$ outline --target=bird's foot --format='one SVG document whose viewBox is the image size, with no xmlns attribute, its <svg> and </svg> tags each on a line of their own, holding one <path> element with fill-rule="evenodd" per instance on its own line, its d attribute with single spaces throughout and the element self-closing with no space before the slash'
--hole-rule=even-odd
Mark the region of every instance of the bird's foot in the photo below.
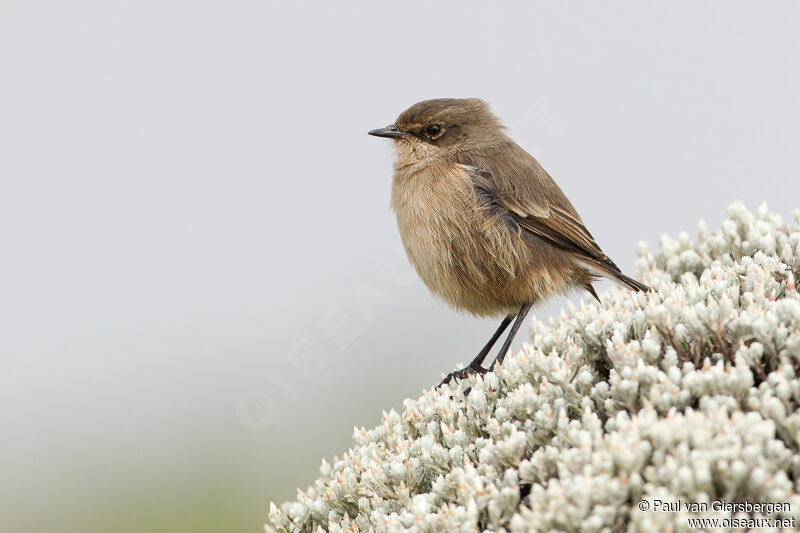
<svg viewBox="0 0 800 533">
<path fill-rule="evenodd" d="M 448 383 L 454 379 L 459 380 L 463 379 L 471 375 L 476 374 L 484 374 L 488 371 L 480 365 L 476 366 L 471 366 L 471 365 L 455 371 L 449 373 L 441 382 L 437 387 L 437 388 L 442 386 Z"/>
</svg>

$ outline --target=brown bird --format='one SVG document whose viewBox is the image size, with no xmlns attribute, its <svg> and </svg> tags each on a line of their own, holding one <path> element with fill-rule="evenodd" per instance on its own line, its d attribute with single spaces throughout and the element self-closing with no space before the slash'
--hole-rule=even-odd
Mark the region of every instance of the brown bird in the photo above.
<svg viewBox="0 0 800 533">
<path fill-rule="evenodd" d="M 466 368 L 450 373 L 440 385 L 475 372 L 484 374 L 483 360 L 515 316 L 514 324 L 490 370 L 503 360 L 514 337 L 533 304 L 575 288 L 583 288 L 600 301 L 591 283 L 601 275 L 638 292 L 649 287 L 627 276 L 604 254 L 565 195 L 536 159 L 510 139 L 486 103 L 478 99 L 435 99 L 419 102 L 400 114 L 395 123 L 385 128 L 369 131 L 370 135 L 393 139 L 396 150 L 391 200 L 406 253 L 427 288 L 457 309 L 481 316 L 505 316 L 487 344 Z"/>
</svg>

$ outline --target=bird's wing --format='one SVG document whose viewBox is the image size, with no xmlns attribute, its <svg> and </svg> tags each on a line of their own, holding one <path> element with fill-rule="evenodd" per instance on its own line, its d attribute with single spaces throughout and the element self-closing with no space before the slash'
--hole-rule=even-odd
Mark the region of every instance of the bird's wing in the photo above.
<svg viewBox="0 0 800 533">
<path fill-rule="evenodd" d="M 646 290 L 646 286 L 624 275 L 613 261 L 603 253 L 571 204 L 560 189 L 534 158 L 513 143 L 512 147 L 506 146 L 505 157 L 487 157 L 473 158 L 463 161 L 479 197 L 490 203 L 493 209 L 499 209 L 503 215 L 514 221 L 523 232 L 541 239 L 559 248 L 572 253 L 586 266 L 627 286 L 639 290 Z"/>
<path fill-rule="evenodd" d="M 546 214 L 534 214 L 528 213 L 509 202 L 507 206 L 514 214 L 515 221 L 525 230 L 544 239 L 561 248 L 604 264 L 613 269 L 619 271 L 618 267 L 604 254 L 582 222 L 566 211 L 556 206 L 550 206 Z"/>
<path fill-rule="evenodd" d="M 515 187 L 513 191 L 505 190 L 497 186 L 506 180 L 498 179 L 494 171 L 472 167 L 469 172 L 474 187 L 479 196 L 486 199 L 493 207 L 504 209 L 505 215 L 511 218 L 522 230 L 538 237 L 558 247 L 597 262 L 605 263 L 614 270 L 619 270 L 616 266 L 602 251 L 565 198 L 566 206 L 560 206 L 550 198 L 519 198 L 520 189 Z"/>
</svg>

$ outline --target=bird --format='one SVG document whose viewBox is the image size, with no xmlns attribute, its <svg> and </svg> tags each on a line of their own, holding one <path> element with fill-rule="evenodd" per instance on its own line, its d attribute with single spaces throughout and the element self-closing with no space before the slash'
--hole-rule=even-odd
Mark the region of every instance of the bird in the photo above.
<svg viewBox="0 0 800 533">
<path fill-rule="evenodd" d="M 439 386 L 475 373 L 483 374 L 501 364 L 519 328 L 533 306 L 557 294 L 583 289 L 600 302 L 592 283 L 602 276 L 634 291 L 647 291 L 650 287 L 622 273 L 615 263 L 603 252 L 564 193 L 536 159 L 506 135 L 505 128 L 485 101 L 475 98 L 442 98 L 421 101 L 404 110 L 390 126 L 369 131 L 369 135 L 393 140 L 395 151 L 390 203 L 408 259 L 430 292 L 456 309 L 481 317 L 502 317 L 499 327 L 469 365 L 446 375 Z M 511 329 L 488 370 L 483 365 L 485 358 L 512 322 Z"/>
</svg>

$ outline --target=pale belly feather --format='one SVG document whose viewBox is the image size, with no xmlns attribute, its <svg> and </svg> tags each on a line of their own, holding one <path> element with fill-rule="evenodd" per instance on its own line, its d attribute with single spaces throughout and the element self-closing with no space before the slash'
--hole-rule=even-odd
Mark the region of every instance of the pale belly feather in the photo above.
<svg viewBox="0 0 800 533">
<path fill-rule="evenodd" d="M 408 257 L 425 284 L 435 294 L 457 308 L 482 316 L 494 316 L 516 312 L 522 304 L 546 293 L 561 292 L 564 288 L 564 280 L 553 278 L 533 255 L 530 247 L 513 227 L 486 207 L 479 204 L 468 175 L 457 166 L 437 172 L 395 174 L 392 195 L 392 206 L 396 213 L 399 230 Z"/>
</svg>

